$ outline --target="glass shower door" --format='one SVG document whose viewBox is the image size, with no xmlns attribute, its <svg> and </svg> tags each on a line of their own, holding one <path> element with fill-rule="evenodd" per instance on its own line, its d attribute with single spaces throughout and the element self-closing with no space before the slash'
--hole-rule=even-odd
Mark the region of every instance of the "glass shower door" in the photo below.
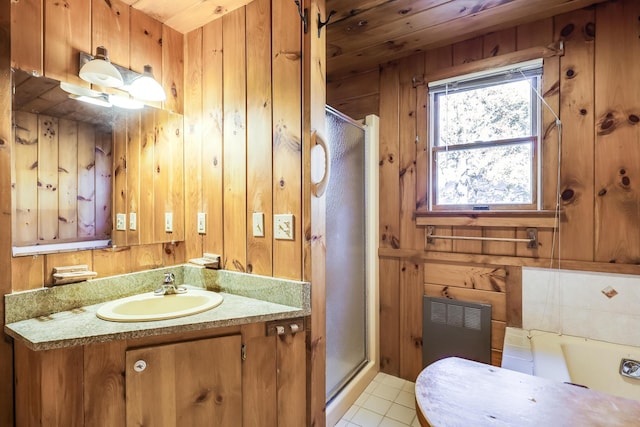
<svg viewBox="0 0 640 427">
<path fill-rule="evenodd" d="M 327 106 L 326 115 L 327 140 L 331 155 L 331 176 L 326 193 L 326 346 L 326 379 L 327 401 L 336 395 L 368 361 L 366 331 L 366 224 L 365 135 L 363 126 Z"/>
</svg>

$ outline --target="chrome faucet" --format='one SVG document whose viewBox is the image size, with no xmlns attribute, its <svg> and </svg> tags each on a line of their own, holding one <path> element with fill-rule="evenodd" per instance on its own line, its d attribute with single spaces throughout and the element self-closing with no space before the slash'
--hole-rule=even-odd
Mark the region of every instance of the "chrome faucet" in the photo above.
<svg viewBox="0 0 640 427">
<path fill-rule="evenodd" d="M 620 365 L 620 374 L 623 376 L 636 379 L 640 379 L 640 363 L 639 361 L 623 358 Z"/>
<path fill-rule="evenodd" d="M 154 294 L 159 296 L 166 295 L 179 294 L 187 292 L 187 289 L 183 286 L 175 286 L 175 276 L 173 272 L 169 272 L 164 274 L 164 279 L 163 284 L 159 288 L 154 291 Z"/>
</svg>

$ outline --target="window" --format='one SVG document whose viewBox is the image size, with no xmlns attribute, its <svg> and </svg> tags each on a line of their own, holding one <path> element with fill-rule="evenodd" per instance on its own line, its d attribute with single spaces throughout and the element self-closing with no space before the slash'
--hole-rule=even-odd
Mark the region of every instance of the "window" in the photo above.
<svg viewBox="0 0 640 427">
<path fill-rule="evenodd" d="M 431 171 L 430 206 L 432 210 L 463 209 L 538 209 L 539 194 L 540 100 L 538 95 L 541 82 L 542 61 L 532 61 L 487 73 L 478 73 L 429 84 L 430 110 L 430 157 Z"/>
</svg>

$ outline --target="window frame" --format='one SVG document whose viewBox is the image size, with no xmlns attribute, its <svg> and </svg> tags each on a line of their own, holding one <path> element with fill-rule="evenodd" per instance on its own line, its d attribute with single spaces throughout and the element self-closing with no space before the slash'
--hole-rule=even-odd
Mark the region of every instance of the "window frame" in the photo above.
<svg viewBox="0 0 640 427">
<path fill-rule="evenodd" d="M 527 211 L 538 211 L 542 209 L 542 147 L 541 143 L 542 133 L 542 101 L 540 97 L 543 75 L 543 65 L 542 60 L 534 60 L 479 72 L 463 75 L 428 83 L 427 95 L 429 104 L 428 125 L 428 163 L 430 168 L 428 183 L 428 211 L 475 211 L 498 210 Z M 461 150 L 488 147 L 496 147 L 519 143 L 529 141 L 532 147 L 531 172 L 532 199 L 531 203 L 514 204 L 437 204 L 437 153 L 444 151 Z M 499 140 L 481 141 L 445 146 L 436 146 L 439 136 L 436 124 L 439 119 L 438 99 L 440 94 L 464 90 L 478 89 L 506 82 L 505 77 L 510 74 L 517 76 L 509 81 L 516 81 L 529 80 L 531 84 L 530 92 L 531 124 L 531 135 Z M 449 83 L 456 87 L 448 90 Z"/>
</svg>

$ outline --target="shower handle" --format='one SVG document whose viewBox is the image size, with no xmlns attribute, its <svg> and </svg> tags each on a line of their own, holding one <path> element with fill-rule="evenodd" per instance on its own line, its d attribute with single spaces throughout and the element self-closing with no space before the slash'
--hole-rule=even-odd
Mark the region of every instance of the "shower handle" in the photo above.
<svg viewBox="0 0 640 427">
<path fill-rule="evenodd" d="M 326 190 L 330 176 L 330 152 L 328 147 L 324 140 L 314 131 L 311 136 L 311 178 L 313 195 L 318 198 L 322 197 Z M 321 171 L 323 173 L 322 178 L 316 179 Z M 322 150 L 322 156 L 318 153 Z M 317 169 L 322 167 L 323 163 L 323 169 Z"/>
</svg>

